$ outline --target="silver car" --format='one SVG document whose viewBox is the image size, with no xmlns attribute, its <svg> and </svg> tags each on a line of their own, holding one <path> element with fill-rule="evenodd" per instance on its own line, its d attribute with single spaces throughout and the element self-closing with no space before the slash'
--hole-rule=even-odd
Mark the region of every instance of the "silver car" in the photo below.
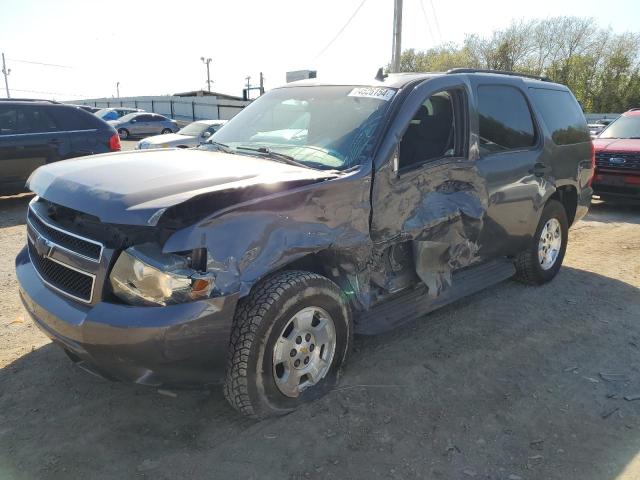
<svg viewBox="0 0 640 480">
<path fill-rule="evenodd" d="M 158 114 L 142 112 L 143 113 L 130 113 L 116 120 L 108 121 L 117 131 L 121 139 L 126 139 L 133 136 L 140 137 L 151 135 L 176 133 L 179 129 L 177 122 L 168 118 Z"/>
<path fill-rule="evenodd" d="M 146 138 L 142 140 L 137 144 L 136 149 L 167 148 L 185 148 L 198 146 L 206 141 L 210 136 L 221 128 L 227 121 L 225 120 L 202 120 L 191 123 L 174 134 L 160 135 Z"/>
</svg>

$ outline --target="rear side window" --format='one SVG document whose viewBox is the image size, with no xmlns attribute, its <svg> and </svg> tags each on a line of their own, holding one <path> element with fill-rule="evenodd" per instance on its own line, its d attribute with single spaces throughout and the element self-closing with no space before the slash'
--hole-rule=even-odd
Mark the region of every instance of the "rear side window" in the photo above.
<svg viewBox="0 0 640 480">
<path fill-rule="evenodd" d="M 30 131 L 39 133 L 44 132 L 49 132 L 58 130 L 56 123 L 47 112 L 44 108 L 33 108 L 29 107 L 24 110 L 26 110 L 28 121 L 30 125 Z"/>
<path fill-rule="evenodd" d="M 535 104 L 540 112 L 543 120 L 550 132 L 553 142 L 557 145 L 565 145 L 586 142 L 590 141 L 590 136 L 585 118 L 577 102 L 574 98 L 568 91 L 536 88 L 530 89 Z"/>
<path fill-rule="evenodd" d="M 13 107 L 4 107 L 0 106 L 0 135 L 13 135 L 17 134 L 28 133 L 28 124 L 24 112 L 21 108 Z"/>
<path fill-rule="evenodd" d="M 104 126 L 103 122 L 94 115 L 80 108 L 63 106 L 51 106 L 47 108 L 47 112 L 54 120 L 58 126 L 59 130 L 65 131 L 86 130 L 103 128 Z"/>
<path fill-rule="evenodd" d="M 32 133 L 39 133 L 55 131 L 58 129 L 54 120 L 43 108 L 27 106 L 14 106 L 16 107 L 0 108 L 0 135 L 6 135 Z"/>
<path fill-rule="evenodd" d="M 480 148 L 482 155 L 512 150 L 522 150 L 534 146 L 536 142 L 536 133 L 530 110 L 524 95 L 516 88 L 504 85 L 478 86 L 478 101 Z"/>
</svg>

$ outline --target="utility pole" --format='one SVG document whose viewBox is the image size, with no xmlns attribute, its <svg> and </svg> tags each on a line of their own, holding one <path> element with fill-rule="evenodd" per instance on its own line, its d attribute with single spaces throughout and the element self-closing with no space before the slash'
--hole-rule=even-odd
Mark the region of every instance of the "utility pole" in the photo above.
<svg viewBox="0 0 640 480">
<path fill-rule="evenodd" d="M 213 59 L 209 58 L 201 57 L 201 61 L 206 64 L 207 74 L 207 88 L 208 92 L 211 92 L 211 84 L 212 82 L 210 78 L 210 64 L 212 60 Z"/>
<path fill-rule="evenodd" d="M 120 82 L 117 82 L 116 86 L 117 88 L 117 96 L 118 100 L 120 98 L 120 94 L 119 89 Z"/>
<path fill-rule="evenodd" d="M 265 91 L 264 88 L 264 77 L 262 72 L 260 72 L 260 80 L 259 87 L 260 95 L 263 95 Z"/>
<path fill-rule="evenodd" d="M 402 12 L 403 0 L 394 0 L 394 13 L 393 38 L 391 68 L 391 73 L 398 73 L 400 69 L 401 45 L 402 23 Z"/>
<path fill-rule="evenodd" d="M 245 78 L 247 82 L 247 99 L 249 99 L 251 87 L 250 82 L 251 76 L 250 76 L 245 77 Z"/>
<path fill-rule="evenodd" d="M 8 83 L 8 75 L 10 74 L 11 70 L 12 69 L 7 69 L 6 65 L 4 51 L 2 54 L 2 72 L 4 76 L 5 83 L 6 93 L 7 98 L 10 98 L 10 95 Z"/>
</svg>

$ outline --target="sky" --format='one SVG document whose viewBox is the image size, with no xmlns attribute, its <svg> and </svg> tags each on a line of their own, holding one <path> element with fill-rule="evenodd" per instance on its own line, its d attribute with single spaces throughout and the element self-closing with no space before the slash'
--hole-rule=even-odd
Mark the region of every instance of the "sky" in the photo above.
<svg viewBox="0 0 640 480">
<path fill-rule="evenodd" d="M 212 90 L 240 96 L 248 75 L 253 85 L 258 83 L 259 72 L 264 72 L 266 89 L 284 84 L 286 71 L 301 69 L 317 70 L 320 77 L 375 75 L 376 69 L 390 63 L 392 35 L 393 0 L 326 0 L 182 0 L 178 1 L 116 0 L 0 0 L 0 52 L 4 52 L 11 72 L 8 78 L 12 97 L 50 98 L 62 100 L 116 96 L 116 83 L 120 82 L 120 96 L 161 95 L 206 88 L 206 68 L 200 57 L 211 57 Z M 640 3 L 636 0 L 610 0 L 605 4 L 600 0 L 539 0 L 533 2 L 500 1 L 404 0 L 402 47 L 424 50 L 445 42 L 462 42 L 467 34 L 489 35 L 493 30 L 506 27 L 512 20 L 564 16 L 594 17 L 600 26 L 617 32 L 640 31 Z M 340 35 L 336 36 L 357 9 L 356 14 Z M 0 82 L 0 98 L 6 97 L 4 85 Z M 59 65 L 50 67 L 27 61 Z"/>
</svg>

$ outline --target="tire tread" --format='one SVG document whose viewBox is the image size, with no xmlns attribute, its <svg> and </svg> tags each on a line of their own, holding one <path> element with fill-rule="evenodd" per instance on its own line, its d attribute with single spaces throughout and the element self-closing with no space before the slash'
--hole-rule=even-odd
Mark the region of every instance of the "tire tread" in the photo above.
<svg viewBox="0 0 640 480">
<path fill-rule="evenodd" d="M 319 280 L 335 286 L 329 279 L 318 274 L 302 271 L 284 271 L 268 278 L 260 284 L 244 299 L 239 301 L 230 338 L 228 354 L 226 379 L 223 387 L 224 395 L 233 408 L 246 416 L 257 418 L 257 414 L 249 394 L 248 375 L 248 365 L 251 347 L 258 339 L 258 331 L 264 317 L 268 311 L 289 289 L 294 288 L 299 284 L 306 284 L 312 280 Z"/>
</svg>

